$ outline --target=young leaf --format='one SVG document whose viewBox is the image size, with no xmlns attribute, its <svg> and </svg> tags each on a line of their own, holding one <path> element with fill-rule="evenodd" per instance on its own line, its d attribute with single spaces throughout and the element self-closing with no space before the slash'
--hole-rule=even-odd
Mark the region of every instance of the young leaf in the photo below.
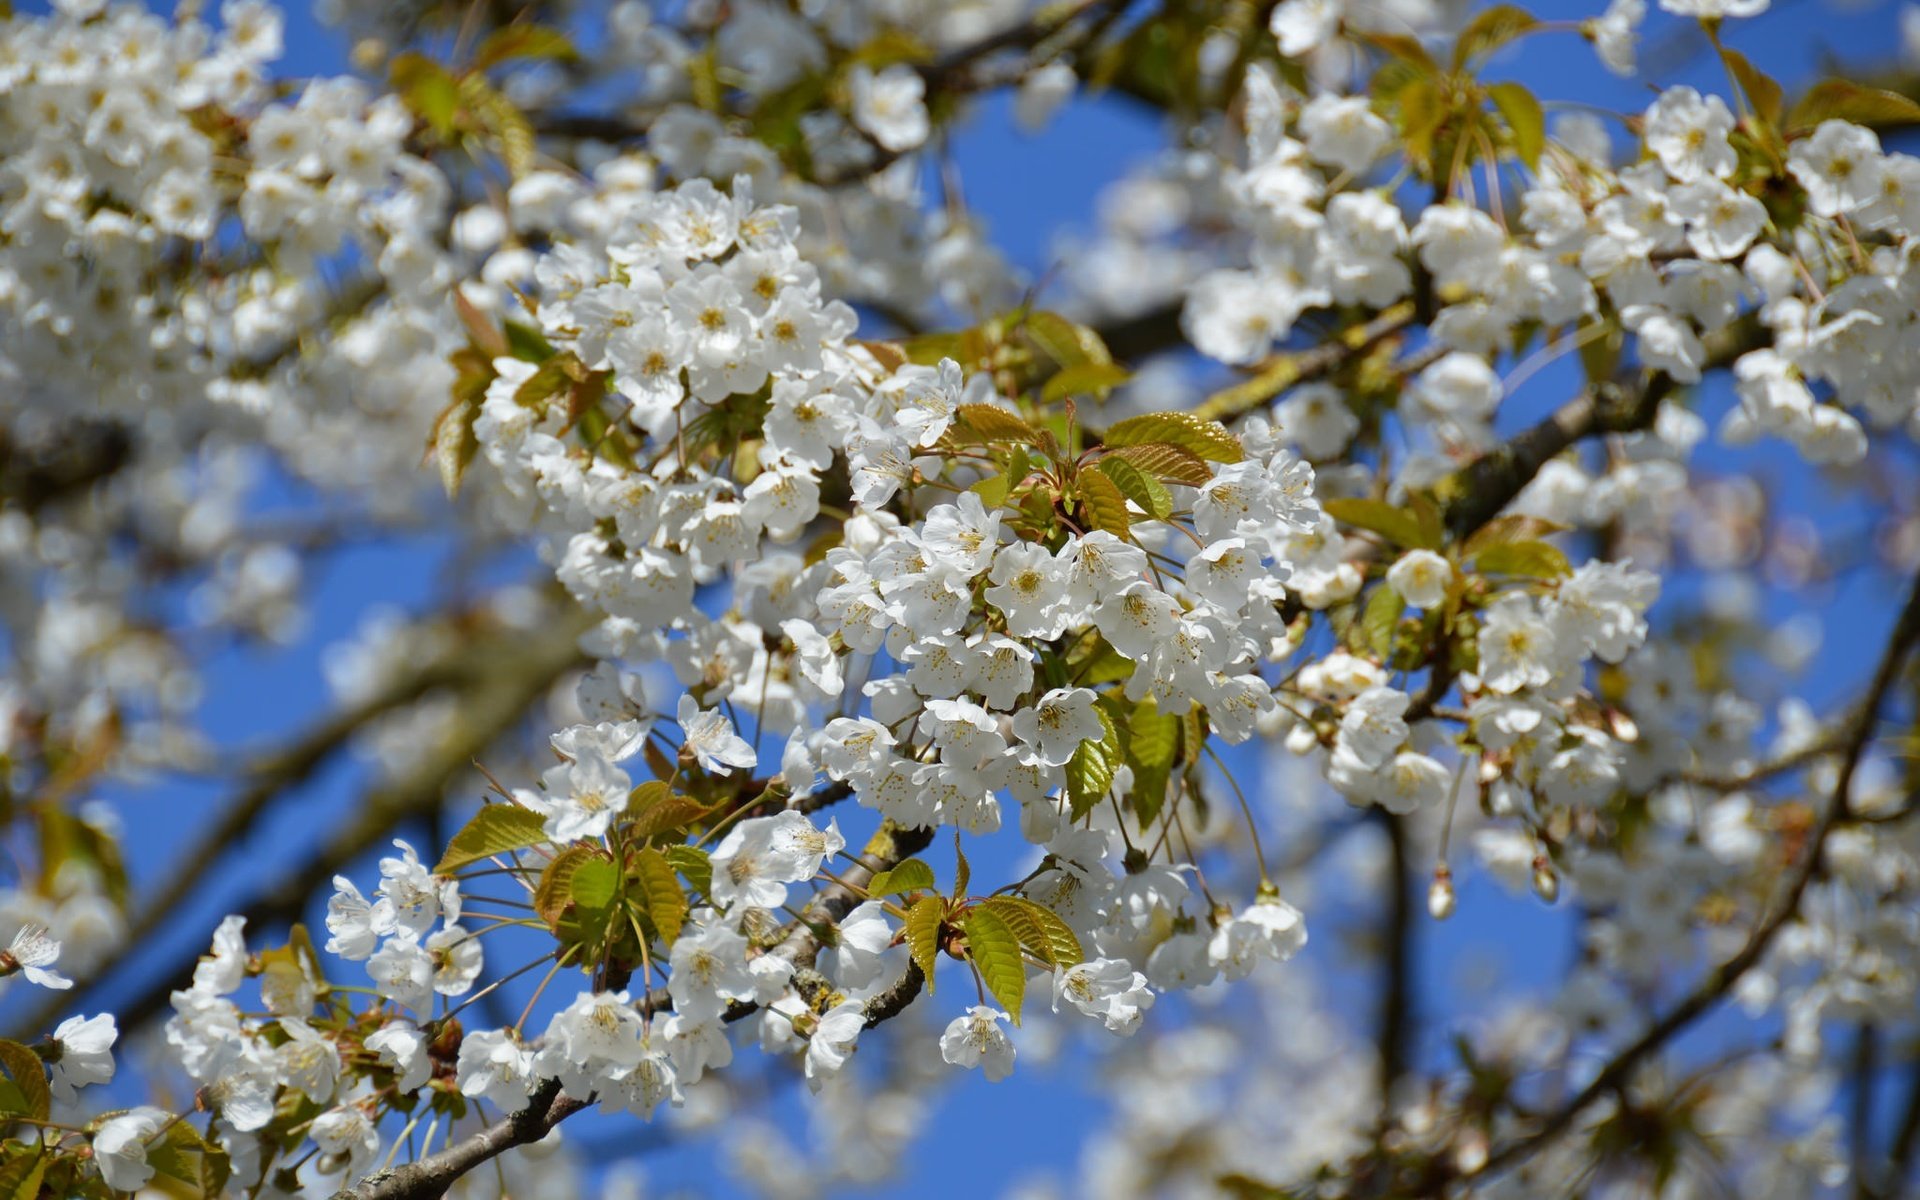
<svg viewBox="0 0 1920 1200">
<path fill-rule="evenodd" d="M 192 1193 L 209 1200 L 223 1195 L 231 1172 L 229 1159 L 224 1151 L 206 1141 L 199 1131 L 185 1120 L 170 1123 L 161 1135 L 147 1144 L 147 1161 L 157 1175 L 194 1189 Z"/>
<path fill-rule="evenodd" d="M 1077 821 L 1082 818 L 1106 796 L 1122 758 L 1117 730 L 1103 708 L 1095 708 L 1105 729 L 1102 741 L 1082 741 L 1067 765 L 1066 771 L 1072 818 Z"/>
<path fill-rule="evenodd" d="M 1015 411 L 990 404 L 961 404 L 956 411 L 958 432 L 962 441 L 999 442 L 1012 442 L 1024 444 L 1036 444 L 1040 438 L 1040 433 Z"/>
<path fill-rule="evenodd" d="M 712 872 L 708 852 L 692 845 L 670 845 L 662 848 L 663 856 L 689 883 L 702 896 L 711 894 Z"/>
<path fill-rule="evenodd" d="M 1026 969 L 1019 939 L 1005 921 L 988 907 L 980 906 L 968 910 L 962 920 L 962 928 L 966 935 L 968 956 L 978 970 L 987 988 L 1009 1014 L 1014 1024 L 1018 1026 L 1026 982 Z"/>
<path fill-rule="evenodd" d="M 683 828 L 706 815 L 709 807 L 689 797 L 673 792 L 663 781 L 651 780 L 641 784 L 630 793 L 627 810 L 632 833 L 644 839 Z"/>
<path fill-rule="evenodd" d="M 689 911 L 689 901 L 677 882 L 673 865 L 658 849 L 643 849 L 634 859 L 628 871 L 635 885 L 634 898 L 643 900 L 646 917 L 663 942 L 671 947 L 683 927 Z"/>
<path fill-rule="evenodd" d="M 575 871 L 582 863 L 600 854 L 598 848 L 575 844 L 567 848 L 548 863 L 537 884 L 532 900 L 534 908 L 551 927 L 557 925 L 572 894 L 572 879 Z"/>
<path fill-rule="evenodd" d="M 1085 520 L 1092 528 L 1105 530 L 1124 540 L 1130 535 L 1131 519 L 1126 504 L 1126 497 L 1112 479 L 1097 470 L 1081 472 L 1077 481 Z"/>
<path fill-rule="evenodd" d="M 1780 123 L 1784 110 L 1784 98 L 1780 84 L 1759 70 L 1740 52 L 1721 45 L 1720 54 L 1729 71 L 1738 81 L 1755 113 L 1768 124 L 1776 126 Z"/>
<path fill-rule="evenodd" d="M 1117 447 L 1110 446 L 1103 459 L 1122 458 L 1165 483 L 1176 483 L 1194 487 L 1203 487 L 1213 479 L 1213 470 L 1204 459 L 1190 451 L 1169 443 L 1147 443 Z"/>
<path fill-rule="evenodd" d="M 920 859 L 909 859 L 888 870 L 879 872 L 870 879 L 865 890 L 870 896 L 877 897 L 935 888 L 937 884 L 933 870 Z"/>
<path fill-rule="evenodd" d="M 903 928 L 904 938 L 913 961 L 920 967 L 929 994 L 934 991 L 934 969 L 939 948 L 939 935 L 946 909 L 945 901 L 936 896 L 929 895 L 923 897 L 908 909 Z"/>
<path fill-rule="evenodd" d="M 1510 514 L 1495 518 L 1475 532 L 1463 545 L 1462 552 L 1470 558 L 1495 545 L 1528 540 L 1537 540 L 1547 535 L 1564 531 L 1566 526 L 1538 517 Z"/>
<path fill-rule="evenodd" d="M 1108 455 L 1097 462 L 1096 468 L 1111 480 L 1125 497 L 1135 503 L 1153 520 L 1166 520 L 1173 511 L 1172 496 L 1161 483 L 1136 465 L 1123 458 Z"/>
<path fill-rule="evenodd" d="M 514 804 L 496 803 L 483 806 L 452 839 L 445 853 L 434 869 L 435 874 L 445 875 L 471 863 L 538 844 L 546 840 L 543 830 L 544 818 L 539 814 Z"/>
<path fill-rule="evenodd" d="M 458 83 L 444 68 L 425 55 L 409 51 L 395 57 L 391 66 L 390 79 L 393 90 L 406 104 L 408 108 L 442 140 L 450 139 L 454 134 L 459 103 Z"/>
<path fill-rule="evenodd" d="M 1109 350 L 1097 332 L 1055 313 L 1037 310 L 1026 315 L 1020 328 L 1026 337 L 1063 369 L 1085 364 L 1111 365 L 1113 360 Z"/>
<path fill-rule="evenodd" d="M 503 62 L 514 60 L 573 60 L 579 56 L 565 33 L 544 26 L 523 24 L 503 27 L 488 35 L 476 49 L 473 67 L 484 70 Z"/>
<path fill-rule="evenodd" d="M 50 1090 L 45 1069 L 40 1059 L 26 1046 L 12 1040 L 0 1040 L 0 1063 L 14 1091 L 4 1097 L 5 1111 L 39 1120 L 48 1119 L 51 1102 Z"/>
<path fill-rule="evenodd" d="M 962 848 L 959 831 L 955 830 L 954 837 L 956 867 L 953 893 L 956 899 L 965 897 L 970 884 L 971 868 Z"/>
<path fill-rule="evenodd" d="M 1497 544 L 1482 551 L 1474 559 L 1480 572 L 1545 579 L 1559 578 L 1573 573 L 1571 566 L 1562 550 L 1546 542 L 1531 540 Z"/>
<path fill-rule="evenodd" d="M 1489 84 L 1486 91 L 1509 129 L 1515 154 L 1531 170 L 1537 170 L 1546 141 L 1544 112 L 1538 99 L 1523 85 L 1513 82 Z"/>
<path fill-rule="evenodd" d="M 1359 498 L 1335 498 L 1323 502 L 1324 510 L 1345 524 L 1377 534 L 1397 545 L 1410 548 L 1436 549 L 1437 542 L 1429 543 L 1429 530 L 1411 512 L 1379 500 Z"/>
<path fill-rule="evenodd" d="M 1086 362 L 1064 368 L 1050 377 L 1042 387 L 1041 398 L 1044 403 L 1054 404 L 1069 396 L 1088 395 L 1104 399 L 1113 389 L 1131 378 L 1131 373 L 1124 368 L 1112 363 Z"/>
<path fill-rule="evenodd" d="M 1361 624 L 1366 646 L 1383 661 L 1390 655 L 1398 625 L 1406 606 L 1404 599 L 1390 586 L 1382 585 L 1375 589 L 1363 611 Z"/>
<path fill-rule="evenodd" d="M 1161 412 L 1124 419 L 1107 429 L 1104 440 L 1106 445 L 1113 447 L 1164 443 L 1180 447 L 1203 459 L 1223 463 L 1234 463 L 1244 460 L 1244 451 L 1238 439 L 1221 424 L 1184 412 Z"/>
<path fill-rule="evenodd" d="M 1500 4 L 1482 11 L 1462 29 L 1456 40 L 1452 66 L 1458 72 L 1470 59 L 1490 52 L 1537 28 L 1540 23 L 1532 14 L 1514 4 Z"/>
<path fill-rule="evenodd" d="M 1873 128 L 1920 124 L 1920 104 L 1898 93 L 1867 87 L 1842 79 L 1828 79 L 1810 88 L 1794 106 L 1786 121 L 1790 131 L 1810 130 L 1827 120 L 1837 119 Z"/>
<path fill-rule="evenodd" d="M 1057 914 L 1047 907 L 1025 897 L 1007 895 L 993 897 L 980 905 L 1000 917 L 1014 932 L 1025 949 L 1055 969 L 1071 967 L 1084 960 L 1084 953 L 1076 934 Z"/>
</svg>

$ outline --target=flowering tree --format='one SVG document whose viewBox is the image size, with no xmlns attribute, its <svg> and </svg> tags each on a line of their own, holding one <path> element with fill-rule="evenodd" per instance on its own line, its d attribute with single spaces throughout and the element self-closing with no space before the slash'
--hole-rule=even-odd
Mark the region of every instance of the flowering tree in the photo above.
<svg viewBox="0 0 1920 1200">
<path fill-rule="evenodd" d="M 1920 161 L 1883 145 L 1920 117 L 1903 93 L 1838 79 L 1788 91 L 1721 39 L 1767 0 L 1659 0 L 1726 70 L 1719 94 L 1659 87 L 1643 112 L 1564 111 L 1502 72 L 1544 39 L 1585 38 L 1610 70 L 1633 75 L 1643 0 L 1580 15 L 1404 0 L 722 3 L 331 3 L 356 45 L 351 76 L 280 76 L 281 17 L 259 0 L 177 12 L 64 0 L 0 26 L 0 614 L 0 810 L 8 824 L 11 1040 L 0 1040 L 0 1197 L 569 1195 L 555 1132 L 583 1109 L 705 1137 L 661 1112 L 704 1107 L 744 1174 L 784 1196 L 877 1177 L 925 1119 L 925 1097 L 972 1070 L 1000 1082 L 1065 1036 L 1116 1083 L 1084 1190 L 1252 1196 L 1905 1195 L 1920 1176 L 1920 857 L 1911 766 L 1920 622 L 1912 435 L 1920 430 Z M 1006 89 L 1030 128 L 1082 92 L 1151 112 L 1171 150 L 1114 185 L 1103 228 L 1041 287 L 1009 268 L 966 207 L 949 140 L 977 98 Z M 196 726 L 201 667 L 230 640 L 296 638 L 315 556 L 352 540 L 404 536 L 497 566 L 332 650 L 330 712 L 237 768 Z M 230 852 L 351 746 L 376 760 L 354 804 L 218 926 L 199 961 L 140 962 Z M 1527 946 L 1541 990 L 1470 1011 L 1425 988 L 1415 955 L 1478 876 L 1509 884 L 1484 931 L 1552 905 L 1573 951 Z M 213 773 L 235 794 L 160 862 L 113 815 L 158 776 Z M 1832 577 L 1877 588 L 1849 617 L 1878 648 L 1797 685 Z M 827 1148 L 790 1153 L 735 1077 L 804 1079 Z M 1809 520 L 1867 516 L 1863 549 L 1821 546 Z"/>
</svg>

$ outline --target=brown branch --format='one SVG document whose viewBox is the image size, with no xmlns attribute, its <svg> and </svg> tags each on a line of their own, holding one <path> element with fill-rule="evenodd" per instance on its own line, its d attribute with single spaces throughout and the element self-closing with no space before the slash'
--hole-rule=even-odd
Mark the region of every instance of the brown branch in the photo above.
<svg viewBox="0 0 1920 1200">
<path fill-rule="evenodd" d="M 1384 920 L 1384 983 L 1376 1036 L 1380 1101 L 1380 1129 L 1387 1129 L 1393 1086 L 1407 1070 L 1408 1045 L 1414 1021 L 1413 998 L 1413 875 L 1409 834 L 1403 817 L 1376 807 L 1377 818 L 1388 839 L 1391 877 Z"/>
<path fill-rule="evenodd" d="M 1289 388 L 1329 372 L 1415 322 L 1415 305 L 1409 301 L 1390 306 L 1369 321 L 1351 327 L 1306 350 L 1274 356 L 1247 379 L 1214 393 L 1194 410 L 1203 419 L 1226 421 L 1254 410 Z"/>
<path fill-rule="evenodd" d="M 591 1102 L 565 1096 L 555 1081 L 542 1086 L 525 1108 L 425 1159 L 391 1171 L 379 1172 L 335 1193 L 332 1200 L 433 1200 L 444 1195 L 459 1177 L 509 1149 L 540 1140 L 557 1125 Z M 840 880 L 820 890 L 772 951 L 802 970 L 811 968 L 821 947 L 819 928 L 839 920 L 866 898 L 860 889 L 871 877 L 920 851 L 932 840 L 932 829 L 904 829 L 886 820 L 868 842 L 858 860 L 841 873 Z M 868 1027 L 901 1013 L 918 990 L 918 970 L 910 968 L 906 979 L 877 998 L 869 1012 Z M 726 1020 L 739 1020 L 757 1010 L 753 1004 L 740 1004 L 727 1011 Z M 667 1005 L 664 999 L 651 1004 L 644 1001 L 636 1007 L 646 1016 Z"/>
<path fill-rule="evenodd" d="M 587 661 L 576 642 L 592 620 L 582 611 L 571 607 L 548 628 L 533 632 L 502 628 L 493 635 L 465 640 L 459 652 L 475 672 L 460 691 L 461 709 L 454 732 L 404 774 L 368 792 L 353 815 L 305 862 L 231 910 L 246 917 L 252 926 L 297 920 L 314 894 L 350 862 L 374 847 L 400 822 L 430 812 L 443 801 L 446 786 L 516 724 L 562 675 Z M 192 973 L 191 958 L 158 971 L 142 990 L 118 1010 L 122 1029 L 130 1029 L 165 1009 L 171 992 Z"/>
<path fill-rule="evenodd" d="M 1626 1085 L 1641 1063 L 1723 1000 L 1737 982 L 1762 959 L 1779 933 L 1796 915 L 1807 889 L 1821 868 L 1824 848 L 1831 833 L 1848 817 L 1851 783 L 1872 737 L 1879 711 L 1915 641 L 1920 639 L 1920 578 L 1916 578 L 1844 744 L 1840 769 L 1831 797 L 1786 885 L 1739 952 L 1710 972 L 1694 989 L 1625 1048 L 1618 1052 L 1579 1093 L 1541 1120 L 1534 1131 L 1493 1151 L 1476 1177 L 1484 1177 L 1525 1160 L 1561 1134 L 1596 1100 Z"/>
<path fill-rule="evenodd" d="M 355 705 L 335 713 L 294 739 L 288 746 L 265 757 L 247 772 L 248 782 L 195 845 L 179 857 L 154 895 L 140 897 L 123 943 L 137 947 L 150 939 L 213 873 L 213 868 L 226 852 L 245 839 L 274 801 L 306 781 L 369 721 L 416 700 L 431 689 L 456 683 L 469 676 L 456 656 L 435 659 Z M 53 993 L 17 1027 L 16 1037 L 29 1041 L 57 1018 L 62 1011 L 79 1010 L 111 973 L 114 963 L 107 963 L 91 974 L 77 978 L 72 991 Z"/>
</svg>

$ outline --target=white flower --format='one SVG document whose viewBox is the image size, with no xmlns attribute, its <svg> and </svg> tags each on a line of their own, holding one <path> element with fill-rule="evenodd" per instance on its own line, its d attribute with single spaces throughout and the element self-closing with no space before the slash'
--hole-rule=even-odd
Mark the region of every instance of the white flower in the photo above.
<svg viewBox="0 0 1920 1200">
<path fill-rule="evenodd" d="M 1057 972 L 1054 982 L 1053 1010 L 1057 1012 L 1063 999 L 1083 1013 L 1101 1020 L 1109 1031 L 1124 1036 L 1137 1030 L 1147 1009 L 1152 1007 L 1156 997 L 1147 985 L 1146 977 L 1124 960 L 1098 958 L 1085 961 Z"/>
<path fill-rule="evenodd" d="M 1410 730 L 1402 717 L 1411 703 L 1411 696 L 1391 687 L 1377 686 L 1368 689 L 1353 699 L 1342 718 L 1339 730 L 1339 743 L 1363 764 L 1372 767 L 1383 765 L 1406 740 Z"/>
<path fill-rule="evenodd" d="M 1667 89 L 1646 112 L 1645 141 L 1671 177 L 1683 183 L 1710 176 L 1723 178 L 1732 174 L 1738 159 L 1727 138 L 1735 122 L 1726 104 L 1717 96 L 1703 96 L 1692 87 L 1680 86 Z"/>
<path fill-rule="evenodd" d="M 1047 764 L 1062 765 L 1070 761 L 1082 742 L 1102 740 L 1105 730 L 1095 707 L 1095 692 L 1085 688 L 1057 688 L 1048 692 L 1031 708 L 1022 710 L 1014 715 L 1013 729 L 1015 736 L 1037 749 Z"/>
<path fill-rule="evenodd" d="M 1810 137 L 1794 142 L 1788 154 L 1788 170 L 1807 190 L 1809 207 L 1818 215 L 1831 217 L 1856 210 L 1874 201 L 1880 190 L 1881 150 L 1878 138 L 1872 131 L 1839 119 L 1824 120 Z"/>
<path fill-rule="evenodd" d="M 809 1088 L 817 1094 L 825 1084 L 826 1079 L 840 1070 L 855 1050 L 857 1041 L 866 1024 L 864 1004 L 858 1000 L 848 999 L 841 1002 L 820 1017 L 808 1039 L 804 1068 Z"/>
<path fill-rule="evenodd" d="M 694 1021 L 723 1013 L 729 1002 L 754 1000 L 758 984 L 746 960 L 747 941 L 741 934 L 716 920 L 708 924 L 688 927 L 675 942 L 671 952 L 668 990 L 676 1011 Z"/>
<path fill-rule="evenodd" d="M 624 809 L 633 783 L 627 773 L 596 753 L 583 753 L 573 762 L 560 764 L 543 773 L 544 794 L 520 789 L 515 798 L 544 815 L 543 832 L 550 840 L 561 844 L 586 839 L 600 839 Z"/>
<path fill-rule="evenodd" d="M 906 64 L 895 64 L 876 74 L 864 66 L 856 67 L 850 77 L 854 123 L 888 151 L 899 153 L 911 150 L 925 142 L 931 127 L 924 101 L 925 83 L 918 71 Z"/>
<path fill-rule="evenodd" d="M 715 775 L 729 775 L 733 766 L 750 769 L 757 764 L 757 756 L 752 746 L 736 733 L 724 714 L 710 710 L 703 711 L 691 695 L 681 695 L 676 718 L 681 727 L 684 739 L 683 751 L 691 752 L 703 770 Z"/>
<path fill-rule="evenodd" d="M 349 1175 L 357 1175 L 379 1151 L 380 1137 L 378 1130 L 366 1111 L 357 1105 L 340 1105 L 316 1117 L 309 1128 L 309 1135 L 324 1155 L 334 1159 L 340 1164 L 330 1171 L 344 1170 Z"/>
<path fill-rule="evenodd" d="M 1432 609 L 1444 603 L 1448 588 L 1454 577 L 1453 567 L 1446 558 L 1430 550 L 1415 550 L 1404 553 L 1387 572 L 1387 584 L 1409 605 L 1424 609 Z"/>
<path fill-rule="evenodd" d="M 1289 57 L 1303 56 L 1327 42 L 1336 32 L 1344 7 L 1344 0 L 1283 0 L 1273 9 L 1269 24 L 1270 31 L 1277 40 L 1280 52 Z"/>
<path fill-rule="evenodd" d="M 1208 957 L 1227 979 L 1244 978 L 1262 958 L 1284 963 L 1307 943 L 1307 931 L 1301 913 L 1273 892 L 1256 898 L 1256 902 L 1218 927 L 1208 945 Z"/>
<path fill-rule="evenodd" d="M 1350 172 L 1361 172 L 1380 155 L 1391 139 L 1392 131 L 1387 122 L 1373 112 L 1371 103 L 1366 96 L 1344 96 L 1334 93 L 1323 93 L 1306 104 L 1299 115 L 1299 128 L 1305 136 L 1309 154 L 1316 160 Z"/>
<path fill-rule="evenodd" d="M 111 1081 L 116 1070 L 111 1051 L 117 1037 L 115 1019 L 110 1013 L 90 1017 L 70 1017 L 59 1024 L 53 1035 L 53 1051 L 47 1055 L 50 1090 L 55 1098 L 66 1103 L 75 1102 L 77 1088 Z"/>
<path fill-rule="evenodd" d="M 1073 95 L 1079 83 L 1078 74 L 1070 63 L 1055 60 L 1033 70 L 1025 76 L 1015 97 L 1014 112 L 1016 123 L 1027 133 L 1038 133 L 1050 122 L 1053 116 Z"/>
<path fill-rule="evenodd" d="M 997 1082 L 1011 1075 L 1016 1055 L 1015 1047 L 1000 1023 L 1008 1019 L 1006 1013 L 986 1006 L 973 1006 L 963 1015 L 954 1019 L 945 1029 L 940 1039 L 941 1056 L 949 1064 L 965 1068 L 981 1067 L 988 1082 Z"/>
<path fill-rule="evenodd" d="M 214 933 L 210 955 L 202 957 L 194 967 L 193 990 L 211 996 L 227 995 L 237 990 L 245 977 L 247 955 L 243 932 L 246 918 L 230 914 L 222 920 Z"/>
<path fill-rule="evenodd" d="M 45 926 L 29 921 L 20 927 L 13 937 L 6 951 L 0 953 L 0 977 L 18 972 L 24 974 L 29 982 L 55 990 L 64 990 L 72 986 L 72 980 L 50 969 L 60 956 L 61 943 L 50 936 Z"/>
<path fill-rule="evenodd" d="M 1495 692 L 1510 693 L 1528 687 L 1542 687 L 1552 679 L 1557 666 L 1559 649 L 1550 626 L 1540 617 L 1526 596 L 1513 595 L 1504 597 L 1488 608 L 1479 634 L 1480 674 L 1487 687 Z"/>
<path fill-rule="evenodd" d="M 456 1064 L 456 1082 L 462 1094 L 471 1098 L 483 1098 L 504 1112 L 514 1112 L 525 1106 L 530 1094 L 533 1054 L 508 1030 L 482 1030 L 465 1035 L 461 1043 Z"/>
<path fill-rule="evenodd" d="M 93 1136 L 93 1152 L 96 1165 L 108 1186 L 121 1191 L 132 1192 L 144 1187 L 154 1174 L 154 1168 L 147 1162 L 148 1141 L 172 1119 L 172 1115 L 158 1108 L 143 1106 L 105 1120 Z"/>
<path fill-rule="evenodd" d="M 433 1065 L 427 1047 L 427 1038 L 417 1027 L 395 1021 L 371 1033 L 365 1039 L 365 1047 L 377 1053 L 382 1064 L 394 1070 L 397 1077 L 396 1084 L 401 1093 L 412 1093 L 424 1085 L 431 1076 Z M 462 1054 L 471 1038 L 462 1043 Z"/>
</svg>

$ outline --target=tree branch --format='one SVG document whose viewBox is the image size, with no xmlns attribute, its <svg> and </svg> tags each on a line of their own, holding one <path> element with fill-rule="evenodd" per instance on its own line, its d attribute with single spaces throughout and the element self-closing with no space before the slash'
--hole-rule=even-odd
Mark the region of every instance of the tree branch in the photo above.
<svg viewBox="0 0 1920 1200">
<path fill-rule="evenodd" d="M 1916 578 L 1845 742 L 1839 773 L 1828 803 L 1784 889 L 1739 952 L 1711 972 L 1691 992 L 1624 1049 L 1617 1053 L 1578 1094 L 1543 1119 L 1532 1133 L 1491 1152 L 1476 1179 L 1520 1163 L 1555 1139 L 1593 1102 L 1625 1085 L 1640 1064 L 1725 998 L 1734 985 L 1763 958 L 1778 934 L 1795 916 L 1808 887 L 1819 871 L 1828 836 L 1848 817 L 1850 785 L 1873 735 L 1879 711 L 1920 631 L 1920 579 Z"/>
<path fill-rule="evenodd" d="M 509 1149 L 540 1140 L 557 1125 L 592 1102 L 565 1097 L 556 1081 L 543 1085 L 525 1108 L 421 1161 L 391 1171 L 379 1172 L 335 1193 L 332 1200 L 437 1200 L 459 1177 Z M 822 945 L 816 929 L 839 920 L 866 898 L 859 889 L 879 871 L 888 869 L 930 844 L 932 829 L 904 829 L 886 820 L 867 843 L 857 862 L 841 873 L 840 880 L 821 889 L 802 912 L 802 919 L 788 923 L 786 935 L 769 953 L 784 957 L 798 969 L 811 968 Z M 902 982 L 879 996 L 867 1015 L 869 1028 L 903 1011 L 919 988 L 919 970 L 911 967 Z M 753 1004 L 740 1004 L 727 1011 L 726 1020 L 735 1022 L 758 1010 Z M 664 999 L 651 1004 L 644 1001 L 635 1007 L 646 1017 L 668 1006 Z"/>
</svg>

